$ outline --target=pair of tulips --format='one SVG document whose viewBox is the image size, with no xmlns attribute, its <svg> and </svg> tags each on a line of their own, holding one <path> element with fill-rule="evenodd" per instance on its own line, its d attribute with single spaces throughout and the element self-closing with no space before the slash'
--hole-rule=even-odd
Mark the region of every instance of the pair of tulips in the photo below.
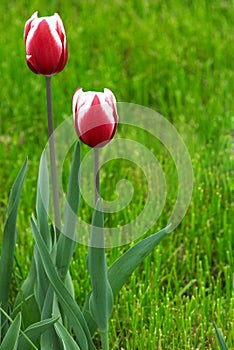
<svg viewBox="0 0 234 350">
<path fill-rule="evenodd" d="M 24 40 L 26 48 L 26 61 L 28 66 L 34 73 L 49 76 L 56 74 L 63 70 L 67 62 L 68 54 L 68 49 L 65 29 L 62 21 L 58 13 L 48 17 L 39 17 L 36 11 L 25 24 L 24 35 Z M 91 147 L 99 147 L 103 146 L 113 138 L 118 124 L 118 116 L 116 106 L 116 100 L 114 95 L 111 90 L 105 88 L 103 92 L 92 92 L 94 91 L 83 92 L 82 88 L 78 88 L 73 95 L 73 119 L 76 132 L 81 141 Z"/>
</svg>

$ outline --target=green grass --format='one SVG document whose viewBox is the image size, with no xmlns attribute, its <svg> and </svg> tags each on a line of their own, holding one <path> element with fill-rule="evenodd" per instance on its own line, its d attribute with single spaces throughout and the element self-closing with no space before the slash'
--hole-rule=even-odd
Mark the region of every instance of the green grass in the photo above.
<svg viewBox="0 0 234 350">
<path fill-rule="evenodd" d="M 234 115 L 234 33 L 233 29 L 234 6 L 232 1 L 188 1 L 184 0 L 154 1 L 117 0 L 113 2 L 95 1 L 43 1 L 1 1 L 0 10 L 2 17 L 0 23 L 0 75 L 1 97 L 0 102 L 1 124 L 0 134 L 1 165 L 0 233 L 2 231 L 9 192 L 18 171 L 28 155 L 29 167 L 21 199 L 18 223 L 19 234 L 16 255 L 16 266 L 12 289 L 12 301 L 21 281 L 27 274 L 34 246 L 29 220 L 31 213 L 35 211 L 35 193 L 40 154 L 47 141 L 47 131 L 44 77 L 32 75 L 26 66 L 23 39 L 23 30 L 25 22 L 36 9 L 42 17 L 58 11 L 66 25 L 69 48 L 69 61 L 64 71 L 53 78 L 54 115 L 55 127 L 71 115 L 71 97 L 76 88 L 81 86 L 85 90 L 101 90 L 105 87 L 112 89 L 118 101 L 135 103 L 150 107 L 164 115 L 177 129 L 184 140 L 191 155 L 194 173 L 194 193 L 188 212 L 180 226 L 163 241 L 155 251 L 134 274 L 119 296 L 110 323 L 110 339 L 111 349 L 143 350 L 148 349 L 218 349 L 213 322 L 220 328 L 229 348 L 234 347 L 233 326 L 234 313 L 233 276 L 233 234 L 232 227 L 231 174 L 233 155 L 231 148 L 232 119 Z M 135 191 L 133 201 L 129 210 L 121 216 L 108 217 L 108 222 L 116 223 L 131 219 L 141 210 L 145 187 L 141 185 L 143 174 L 130 163 L 112 162 L 102 170 L 103 195 L 107 198 L 113 198 L 112 189 L 118 179 L 125 178 L 127 173 L 133 180 Z M 77 298 L 82 303 L 90 286 L 86 265 L 87 248 L 78 244 L 71 267 Z M 170 190 L 166 208 L 159 221 L 150 233 L 165 224 L 173 195 L 175 169 L 169 160 L 168 154 L 161 149 L 157 158 L 163 163 Z M 109 264 L 124 251 L 126 247 L 108 250 Z M 88 222 L 93 212 L 82 203 L 82 215 Z M 120 127 L 119 135 L 131 137 L 130 131 Z M 83 155 L 88 150 L 83 146 Z M 153 151 L 158 152 L 158 144 Z"/>
</svg>

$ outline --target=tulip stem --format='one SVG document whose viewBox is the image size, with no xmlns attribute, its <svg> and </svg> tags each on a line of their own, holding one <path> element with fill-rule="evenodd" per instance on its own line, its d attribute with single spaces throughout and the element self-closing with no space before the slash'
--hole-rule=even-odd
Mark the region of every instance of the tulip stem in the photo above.
<svg viewBox="0 0 234 350">
<path fill-rule="evenodd" d="M 47 104 L 48 126 L 49 147 L 50 153 L 50 166 L 51 170 L 52 186 L 53 197 L 54 215 L 55 226 L 58 231 L 60 231 L 61 227 L 61 220 L 59 203 L 58 186 L 57 178 L 56 165 L 55 149 L 54 144 L 54 129 L 53 124 L 52 103 L 51 82 L 51 78 L 50 76 L 46 76 L 46 92 Z"/>
<path fill-rule="evenodd" d="M 95 205 L 97 201 L 100 196 L 100 180 L 99 163 L 99 152 L 98 148 L 94 148 L 94 192 L 94 203 Z"/>
<path fill-rule="evenodd" d="M 109 350 L 109 342 L 108 335 L 108 331 L 104 331 L 106 332 L 101 332 L 101 336 L 102 350 Z"/>
</svg>

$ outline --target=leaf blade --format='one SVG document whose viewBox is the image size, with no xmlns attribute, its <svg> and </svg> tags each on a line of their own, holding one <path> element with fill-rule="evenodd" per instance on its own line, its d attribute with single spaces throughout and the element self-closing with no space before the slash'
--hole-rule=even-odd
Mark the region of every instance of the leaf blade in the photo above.
<svg viewBox="0 0 234 350">
<path fill-rule="evenodd" d="M 58 321 L 59 317 L 60 316 L 56 316 L 51 318 L 45 319 L 41 321 L 34 323 L 24 330 L 23 334 L 20 335 L 19 340 L 18 349 L 16 350 L 25 350 L 30 349 L 31 345 L 28 341 L 29 338 L 31 342 L 35 343 L 40 336 L 49 329 Z"/>
<path fill-rule="evenodd" d="M 147 257 L 166 235 L 171 225 L 168 226 L 156 233 L 144 239 L 136 244 L 128 250 L 110 266 L 108 273 L 110 283 L 114 296 L 115 297 L 132 273 L 143 261 Z M 115 277 L 118 276 L 118 279 Z"/>
<path fill-rule="evenodd" d="M 12 273 L 14 261 L 14 255 L 17 235 L 16 224 L 19 202 L 23 184 L 26 173 L 28 161 L 26 159 L 21 169 L 18 174 L 11 191 L 9 199 L 8 212 L 8 217 L 5 224 L 4 229 L 2 243 L 2 247 L 0 263 L 0 282 L 1 280 L 0 289 L 0 304 L 3 309 L 7 310 L 8 299 L 9 295 L 10 286 Z M 5 319 L 2 315 L 2 321 Z"/>
<path fill-rule="evenodd" d="M 73 155 L 71 169 L 69 179 L 67 197 L 65 205 L 64 214 L 64 223 L 63 234 L 60 235 L 58 242 L 57 253 L 57 257 L 56 261 L 59 272 L 62 279 L 64 279 L 68 271 L 72 255 L 74 251 L 76 244 L 76 224 L 77 214 L 79 206 L 79 202 L 80 192 L 78 178 L 80 163 L 80 145 L 78 141 Z"/>
<path fill-rule="evenodd" d="M 218 342 L 220 349 L 221 350 L 228 350 L 227 346 L 224 340 L 221 332 L 218 328 L 216 324 L 217 323 L 214 323 L 215 331 Z"/>
<path fill-rule="evenodd" d="M 108 332 L 108 322 L 111 312 L 113 308 L 113 296 L 111 288 L 108 280 L 107 271 L 107 267 L 104 244 L 104 216 L 103 211 L 101 207 L 101 202 L 97 201 L 97 204 L 93 216 L 90 235 L 90 244 L 88 254 L 88 265 L 92 288 L 92 292 L 90 298 L 90 309 L 92 313 L 93 317 L 101 332 Z"/>
<path fill-rule="evenodd" d="M 78 339 L 81 350 L 95 349 L 92 340 L 88 327 L 81 311 L 79 307 L 75 302 L 71 295 L 66 288 L 58 274 L 54 265 L 52 261 L 49 253 L 43 240 L 33 219 L 31 219 L 32 230 L 33 232 L 34 238 L 43 262 L 44 262 L 44 267 L 50 281 L 52 285 L 60 303 L 64 309 Z"/>
<path fill-rule="evenodd" d="M 59 322 L 55 325 L 55 329 L 59 337 L 60 337 L 64 347 L 64 350 L 80 350 L 80 348 L 66 329 L 62 324 L 62 323 Z"/>
<path fill-rule="evenodd" d="M 8 349 L 16 350 L 17 348 L 19 336 L 20 329 L 21 323 L 21 315 L 19 312 L 18 314 L 9 328 L 0 346 L 0 350 L 10 350 Z"/>
<path fill-rule="evenodd" d="M 153 250 L 160 242 L 162 240 L 169 230 L 171 225 L 168 226 L 156 233 L 146 238 L 139 242 L 131 248 L 126 252 L 112 264 L 108 270 L 108 278 L 113 294 L 114 299 L 122 287 L 127 280 L 131 275 L 135 268 L 143 261 L 146 256 L 150 254 Z M 89 295 L 85 301 L 83 308 L 83 313 L 90 330 L 90 333 L 93 335 L 97 327 L 97 325 L 90 311 L 89 302 Z M 133 260 L 136 254 L 139 247 L 142 248 L 142 254 L 138 258 L 137 264 L 134 264 L 130 261 Z M 122 272 L 122 278 L 120 278 Z M 118 279 L 116 277 L 118 275 Z"/>
</svg>

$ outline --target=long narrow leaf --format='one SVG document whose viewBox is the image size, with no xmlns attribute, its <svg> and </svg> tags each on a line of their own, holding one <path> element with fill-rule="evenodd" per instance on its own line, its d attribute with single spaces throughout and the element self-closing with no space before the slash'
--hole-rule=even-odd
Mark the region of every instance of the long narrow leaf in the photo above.
<svg viewBox="0 0 234 350">
<path fill-rule="evenodd" d="M 15 205 L 18 209 L 19 200 L 26 172 L 28 163 L 28 159 L 26 159 L 22 167 L 19 172 L 15 181 L 12 187 L 11 192 L 9 197 L 8 214 L 9 216 L 11 212 L 13 210 L 15 210 Z"/>
<path fill-rule="evenodd" d="M 227 346 L 220 331 L 215 323 L 214 324 L 215 330 L 217 339 L 219 344 L 220 350 L 228 350 Z"/>
<path fill-rule="evenodd" d="M 95 349 L 88 327 L 81 311 L 79 307 L 75 302 L 71 295 L 68 291 L 60 278 L 52 261 L 49 253 L 37 227 L 33 219 L 31 220 L 32 229 L 35 241 L 42 259 L 44 263 L 44 267 L 50 281 L 52 285 L 60 303 L 64 309 L 71 326 L 73 328 L 78 341 L 81 348 L 81 350 L 93 350 Z"/>
<path fill-rule="evenodd" d="M 50 252 L 51 248 L 51 238 L 50 231 L 48 223 L 48 218 L 49 196 L 49 178 L 45 151 L 43 151 L 40 161 L 38 178 L 37 189 L 36 205 L 37 221 L 39 229 L 44 240 Z"/>
<path fill-rule="evenodd" d="M 126 282 L 133 272 L 143 261 L 147 257 L 166 235 L 169 229 L 170 225 L 158 232 L 144 239 L 136 244 L 128 250 L 113 263 L 109 269 L 108 274 L 110 283 L 113 293 L 114 297 L 116 296 L 122 287 Z"/>
<path fill-rule="evenodd" d="M 93 217 L 90 236 L 90 245 L 88 255 L 88 264 L 92 287 L 92 293 L 90 297 L 90 307 L 93 317 L 97 324 L 100 331 L 104 332 L 108 332 L 108 320 L 113 307 L 113 296 L 111 288 L 108 280 L 107 273 L 107 266 L 105 254 L 104 243 L 104 235 L 103 231 L 104 223 L 104 217 L 100 202 L 98 201 Z M 98 243 L 98 246 L 94 243 Z"/>
<path fill-rule="evenodd" d="M 60 337 L 63 344 L 64 350 L 80 350 L 80 348 L 66 329 L 62 324 L 63 323 L 57 322 L 55 326 L 56 331 L 59 336 Z"/>
<path fill-rule="evenodd" d="M 108 277 L 111 288 L 113 293 L 113 297 L 116 297 L 118 293 L 122 287 L 126 282 L 133 272 L 153 250 L 160 242 L 164 238 L 170 228 L 170 224 L 167 227 L 156 233 L 146 238 L 139 242 L 127 251 L 114 262 L 111 266 L 108 271 Z M 97 325 L 90 311 L 89 302 L 89 295 L 85 301 L 83 309 L 83 313 L 89 328 L 91 335 L 96 331 Z"/>
<path fill-rule="evenodd" d="M 26 350 L 31 348 L 31 344 L 28 341 L 29 338 L 31 342 L 35 343 L 40 337 L 43 333 L 52 328 L 54 324 L 58 321 L 59 317 L 59 316 L 51 318 L 47 319 L 46 319 L 33 324 L 28 327 L 20 336 L 17 350 Z"/>
<path fill-rule="evenodd" d="M 67 198 L 65 206 L 64 215 L 64 223 L 63 234 L 61 234 L 58 241 L 57 254 L 57 265 L 59 273 L 62 279 L 64 279 L 68 271 L 72 255 L 74 251 L 76 243 L 76 221 L 79 204 L 79 198 L 80 194 L 79 187 L 78 176 L 80 164 L 80 145 L 78 141 L 73 156 L 70 174 L 69 178 Z"/>
<path fill-rule="evenodd" d="M 59 350 L 63 350 L 63 347 L 61 342 L 56 332 L 55 331 L 54 327 L 50 327 L 47 331 L 42 334 L 40 342 L 41 348 L 44 350 L 49 350 L 54 349 Z M 60 312 L 58 307 L 56 307 L 56 312 L 53 312 L 53 306 L 56 301 L 57 303 L 57 298 L 55 298 L 54 288 L 50 285 L 47 292 L 42 311 L 41 316 L 42 320 L 49 318 L 54 314 L 59 315 L 60 315 Z"/>
<path fill-rule="evenodd" d="M 15 350 L 19 348 L 17 348 L 18 342 L 20 329 L 21 323 L 21 315 L 19 312 L 18 314 L 9 328 L 0 346 L 0 350 Z"/>
<path fill-rule="evenodd" d="M 22 317 L 22 322 L 23 328 L 27 328 L 29 325 L 39 321 L 40 319 L 40 315 L 37 303 L 35 297 L 34 293 L 34 289 L 36 278 L 36 272 L 35 263 L 34 259 L 33 259 L 29 272 L 29 273 L 20 290 L 16 298 L 16 299 L 12 315 L 13 315 L 13 318 L 20 310 Z"/>
<path fill-rule="evenodd" d="M 8 217 L 5 224 L 4 229 L 3 236 L 1 257 L 0 266 L 0 282 L 1 280 L 0 289 L 0 304 L 3 309 L 7 311 L 7 307 L 10 285 L 12 272 L 13 268 L 15 247 L 17 235 L 16 224 L 17 215 L 20 197 L 25 176 L 27 167 L 27 160 L 26 160 L 17 177 L 10 194 L 8 210 Z M 2 316 L 2 321 L 4 319 Z"/>
<path fill-rule="evenodd" d="M 37 189 L 36 205 L 37 221 L 37 225 L 44 241 L 49 251 L 51 251 L 52 245 L 52 241 L 48 221 L 49 194 L 49 178 L 45 151 L 43 151 L 40 161 L 38 178 Z M 44 270 L 43 264 L 42 262 L 36 246 L 35 245 L 34 252 L 34 256 L 37 274 L 36 276 L 35 293 L 36 300 L 41 313 L 43 306 L 45 300 L 49 284 L 47 276 Z"/>
</svg>

